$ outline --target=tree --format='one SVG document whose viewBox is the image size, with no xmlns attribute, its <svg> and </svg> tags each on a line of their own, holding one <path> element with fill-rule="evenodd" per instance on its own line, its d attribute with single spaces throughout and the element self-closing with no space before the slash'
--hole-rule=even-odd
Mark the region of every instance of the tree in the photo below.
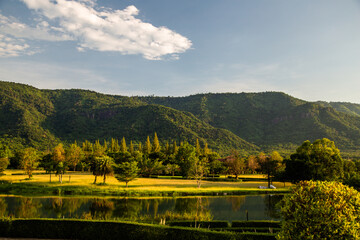
<svg viewBox="0 0 360 240">
<path fill-rule="evenodd" d="M 340 155 L 339 149 L 335 146 L 334 142 L 328 139 L 324 138 L 316 140 L 312 143 L 309 141 L 305 141 L 301 146 L 297 148 L 296 153 L 292 154 L 289 159 L 285 161 L 286 168 L 285 169 L 285 174 L 289 181 L 296 182 L 302 180 L 322 180 L 333 181 L 342 180 L 344 176 L 344 162 Z"/>
<path fill-rule="evenodd" d="M 160 145 L 156 132 L 155 132 L 153 141 L 151 151 L 153 153 L 159 153 L 161 149 Z"/>
<path fill-rule="evenodd" d="M 292 190 L 292 194 L 285 195 L 282 204 L 281 213 L 283 217 L 284 221 L 282 228 L 277 237 L 277 239 L 328 239 L 359 239 L 360 235 L 360 196 L 359 192 L 338 182 L 304 181 L 300 181 Z"/>
<path fill-rule="evenodd" d="M 104 157 L 100 157 L 100 163 L 101 161 L 100 168 L 100 172 L 103 177 L 103 184 L 107 183 L 106 182 L 106 176 L 111 175 L 112 175 L 113 171 L 113 167 L 114 163 L 112 158 L 107 156 L 102 156 Z"/>
<path fill-rule="evenodd" d="M 280 168 L 282 163 L 282 158 L 278 152 L 277 151 L 273 151 L 270 156 L 265 156 L 262 154 L 259 155 L 258 164 L 259 162 L 260 170 L 261 172 L 267 175 L 268 185 L 269 189 L 272 182 L 272 179 L 276 174 Z"/>
<path fill-rule="evenodd" d="M 231 156 L 227 158 L 226 163 L 227 167 L 228 166 L 230 173 L 236 176 L 236 179 L 238 179 L 238 175 L 240 175 L 244 170 L 246 166 L 245 164 L 245 160 L 244 159 L 240 157 L 239 153 L 235 150 L 233 150 Z"/>
<path fill-rule="evenodd" d="M 93 184 L 96 184 L 97 180 L 97 177 L 102 175 L 101 168 L 100 170 L 101 166 L 101 157 L 93 157 L 90 163 L 90 169 L 93 175 L 95 176 Z"/>
<path fill-rule="evenodd" d="M 9 164 L 10 163 L 8 158 L 0 158 L 0 176 L 4 174 L 3 172 L 5 171 Z"/>
<path fill-rule="evenodd" d="M 253 174 L 255 173 L 258 168 L 259 170 L 259 166 L 256 156 L 252 155 L 250 155 L 247 159 L 247 166 L 250 171 L 251 169 L 251 173 Z"/>
<path fill-rule="evenodd" d="M 63 144 L 60 143 L 54 148 L 52 156 L 54 161 L 56 165 L 55 169 L 56 173 L 59 177 L 59 182 L 62 183 L 62 179 L 63 175 L 65 172 L 67 167 L 65 163 L 66 158 L 65 157 L 65 151 L 63 147 Z"/>
<path fill-rule="evenodd" d="M 20 166 L 21 164 L 22 169 L 24 169 L 25 173 L 28 175 L 29 179 L 32 178 L 32 174 L 33 172 L 37 167 L 39 163 L 38 164 L 39 157 L 37 153 L 36 149 L 29 147 L 31 148 L 25 148 L 21 153 Z"/>
<path fill-rule="evenodd" d="M 43 155 L 41 162 L 41 168 L 42 166 L 45 170 L 47 174 L 48 172 L 50 177 L 50 183 L 51 181 L 51 176 L 52 172 L 54 172 L 56 168 L 56 163 L 54 161 L 51 153 L 50 153 Z"/>
<path fill-rule="evenodd" d="M 197 159 L 195 149 L 193 146 L 186 142 L 179 147 L 176 155 L 175 156 L 176 162 L 178 166 L 179 164 L 181 171 L 181 175 L 184 177 L 189 177 L 190 173 L 190 169 L 191 169 L 195 161 L 197 161 Z"/>
<path fill-rule="evenodd" d="M 147 139 L 143 148 L 143 153 L 148 155 L 149 154 L 151 153 L 151 146 L 152 148 L 149 136 L 147 136 Z"/>
<path fill-rule="evenodd" d="M 213 160 L 215 161 L 210 162 L 209 167 L 210 174 L 214 175 L 213 176 L 214 179 L 215 175 L 222 173 L 224 170 L 224 166 L 222 162 L 218 160 Z"/>
<path fill-rule="evenodd" d="M 139 170 L 137 166 L 137 162 L 135 161 L 132 161 L 128 162 L 123 162 L 118 164 L 114 166 L 115 177 L 117 180 L 122 181 L 126 183 L 126 187 L 128 187 L 128 183 L 136 178 Z"/>
<path fill-rule="evenodd" d="M 70 145 L 70 147 L 67 152 L 66 155 L 66 159 L 69 165 L 72 166 L 72 167 L 75 172 L 77 164 L 84 158 L 84 154 L 81 148 L 77 145 L 76 140 L 75 143 Z"/>
<path fill-rule="evenodd" d="M 196 180 L 198 188 L 200 188 L 202 179 L 209 171 L 207 159 L 203 157 L 204 158 L 200 158 L 196 157 L 192 163 L 192 164 L 189 170 L 188 176 L 193 178 Z"/>
<path fill-rule="evenodd" d="M 125 137 L 123 137 L 120 144 L 120 152 L 124 153 L 127 152 L 127 147 Z"/>
</svg>

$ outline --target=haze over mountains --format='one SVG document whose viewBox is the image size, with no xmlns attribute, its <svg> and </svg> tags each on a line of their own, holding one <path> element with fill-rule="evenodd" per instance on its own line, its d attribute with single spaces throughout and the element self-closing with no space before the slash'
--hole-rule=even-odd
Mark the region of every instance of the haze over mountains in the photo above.
<svg viewBox="0 0 360 240">
<path fill-rule="evenodd" d="M 309 102 L 295 98 L 281 92 L 198 94 L 185 97 L 132 97 L 109 95 L 102 94 L 86 90 L 42 90 L 26 85 L 7 82 L 0 82 L 0 136 L 7 135 L 21 138 L 25 144 L 36 146 L 51 146 L 58 141 L 70 142 L 87 140 L 91 141 L 125 137 L 129 141 L 145 141 L 147 136 L 152 136 L 156 131 L 161 141 L 170 140 L 195 142 L 197 137 L 202 143 L 207 142 L 211 148 L 216 150 L 223 154 L 229 153 L 231 149 L 239 149 L 245 154 L 274 149 L 285 152 L 292 151 L 305 140 L 313 140 L 326 137 L 334 141 L 341 151 L 350 155 L 359 155 L 355 152 L 360 148 L 360 104 L 332 102 Z"/>
</svg>

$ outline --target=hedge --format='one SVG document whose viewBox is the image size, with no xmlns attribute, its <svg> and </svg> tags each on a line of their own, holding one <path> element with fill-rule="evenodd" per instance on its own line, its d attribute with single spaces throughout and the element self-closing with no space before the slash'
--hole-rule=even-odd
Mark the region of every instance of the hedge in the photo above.
<svg viewBox="0 0 360 240">
<path fill-rule="evenodd" d="M 221 232 L 195 228 L 173 227 L 158 225 L 125 222 L 105 221 L 73 220 L 61 219 L 0 219 L 0 237 L 27 238 L 45 238 L 68 239 L 122 239 L 135 240 L 139 239 L 144 240 L 209 240 L 223 239 L 226 240 L 247 239 L 262 240 L 275 239 L 275 234 L 255 233 L 236 233 L 224 231 Z"/>
<path fill-rule="evenodd" d="M 279 221 L 261 220 L 259 221 L 253 220 L 255 221 L 233 221 L 231 226 L 234 228 L 249 227 L 260 227 L 258 228 L 264 227 L 277 228 L 281 228 L 281 222 Z"/>
<path fill-rule="evenodd" d="M 228 221 L 188 221 L 170 221 L 167 224 L 170 226 L 193 227 L 202 228 L 228 228 L 230 225 Z"/>
<path fill-rule="evenodd" d="M 271 230 L 274 233 L 280 232 L 281 228 L 263 227 L 232 227 L 225 230 L 228 230 L 226 231 L 238 232 L 242 233 L 243 232 L 257 232 L 270 233 Z M 220 228 L 214 228 L 211 230 L 223 230 Z"/>
</svg>

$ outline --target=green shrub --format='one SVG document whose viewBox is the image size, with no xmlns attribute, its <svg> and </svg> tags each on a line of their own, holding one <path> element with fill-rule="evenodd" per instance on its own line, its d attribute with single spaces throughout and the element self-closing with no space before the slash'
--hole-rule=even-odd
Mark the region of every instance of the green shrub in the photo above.
<svg viewBox="0 0 360 240">
<path fill-rule="evenodd" d="M 302 181 L 293 188 L 293 193 L 285 196 L 282 201 L 283 205 L 281 211 L 284 221 L 281 232 L 277 236 L 278 239 L 360 239 L 360 193 L 354 189 L 337 182 L 306 181 Z"/>
<path fill-rule="evenodd" d="M 172 226 L 190 227 L 203 228 L 228 228 L 229 226 L 229 222 L 227 221 L 187 221 L 172 221 L 167 223 L 169 224 L 167 225 Z"/>
<path fill-rule="evenodd" d="M 245 232 L 268 233 L 275 233 L 279 232 L 281 228 L 263 227 L 234 227 L 226 229 L 227 231 L 236 232 L 241 232 L 239 233 Z M 211 230 L 221 230 L 219 229 L 214 229 L 214 228 Z"/>
<path fill-rule="evenodd" d="M 281 226 L 280 222 L 278 221 L 262 220 L 258 221 L 254 220 L 255 221 L 233 221 L 231 226 L 233 227 L 231 228 L 249 227 L 261 228 L 262 227 L 269 228 L 267 227 L 276 228 L 280 228 Z"/>
<path fill-rule="evenodd" d="M 48 219 L 24 219 L 8 220 L 2 219 L 0 222 L 1 237 L 24 238 L 45 238 L 68 239 L 122 239 L 133 240 L 137 239 L 146 240 L 178 240 L 192 240 L 196 239 L 200 240 L 204 239 L 209 240 L 223 239 L 225 240 L 242 239 L 237 234 L 229 232 L 219 232 L 202 229 L 194 229 L 178 227 L 172 227 L 157 225 L 123 222 L 105 221 L 66 220 Z"/>
</svg>

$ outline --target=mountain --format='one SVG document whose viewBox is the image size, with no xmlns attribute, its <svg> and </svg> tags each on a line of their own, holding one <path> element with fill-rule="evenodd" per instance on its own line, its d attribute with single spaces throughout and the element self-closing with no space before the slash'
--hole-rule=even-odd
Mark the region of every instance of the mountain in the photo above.
<svg viewBox="0 0 360 240">
<path fill-rule="evenodd" d="M 360 118 L 354 114 L 347 114 L 336 110 L 330 105 L 307 102 L 299 99 L 294 98 L 286 94 L 277 92 L 266 92 L 262 93 L 247 93 L 199 94 L 187 97 L 146 97 L 140 98 L 143 102 L 159 104 L 184 111 L 188 111 L 192 113 L 197 117 L 215 127 L 224 128 L 229 130 L 240 137 L 256 145 L 260 146 L 264 149 L 272 149 L 277 147 L 294 149 L 294 147 L 299 145 L 305 140 L 314 140 L 325 137 L 332 140 L 343 149 L 351 151 L 356 150 L 360 145 Z"/>
<path fill-rule="evenodd" d="M 342 112 L 356 116 L 360 117 L 360 104 L 357 104 L 345 102 L 327 102 L 319 101 L 318 104 L 322 106 L 331 107 L 340 112 Z"/>
<path fill-rule="evenodd" d="M 240 149 L 243 154 L 264 151 L 278 150 L 284 154 L 290 153 L 305 140 L 313 141 L 317 139 L 326 137 L 334 141 L 341 151 L 350 156 L 360 156 L 360 105 L 348 103 L 307 102 L 280 92 L 246 93 L 199 94 L 183 97 L 128 97 L 102 94 L 86 90 L 42 90 L 26 85 L 0 81 L 0 136 L 8 135 L 22 139 L 25 145 L 30 145 L 44 148 L 46 146 L 50 147 L 60 141 L 70 142 L 87 140 L 91 141 L 125 137 L 127 141 L 144 142 L 147 136 L 152 136 L 156 131 L 161 141 L 171 140 L 195 142 L 197 137 L 203 145 L 206 141 L 209 146 L 223 154 L 228 154 L 232 148 Z"/>
<path fill-rule="evenodd" d="M 40 90 L 27 85 L 5 82 L 0 82 L 0 135 L 8 135 L 22 138 L 26 144 L 40 148 L 50 147 L 60 141 L 70 142 L 87 140 L 91 141 L 115 138 L 120 139 L 124 137 L 129 141 L 145 141 L 147 136 L 152 136 L 156 131 L 161 141 L 171 140 L 195 142 L 197 138 L 203 145 L 206 141 L 210 147 L 222 153 L 228 152 L 234 148 L 252 152 L 257 151 L 258 147 L 242 139 L 226 129 L 216 128 L 200 120 L 190 113 L 159 105 L 148 104 L 136 98 L 107 95 L 85 90 Z"/>
</svg>

